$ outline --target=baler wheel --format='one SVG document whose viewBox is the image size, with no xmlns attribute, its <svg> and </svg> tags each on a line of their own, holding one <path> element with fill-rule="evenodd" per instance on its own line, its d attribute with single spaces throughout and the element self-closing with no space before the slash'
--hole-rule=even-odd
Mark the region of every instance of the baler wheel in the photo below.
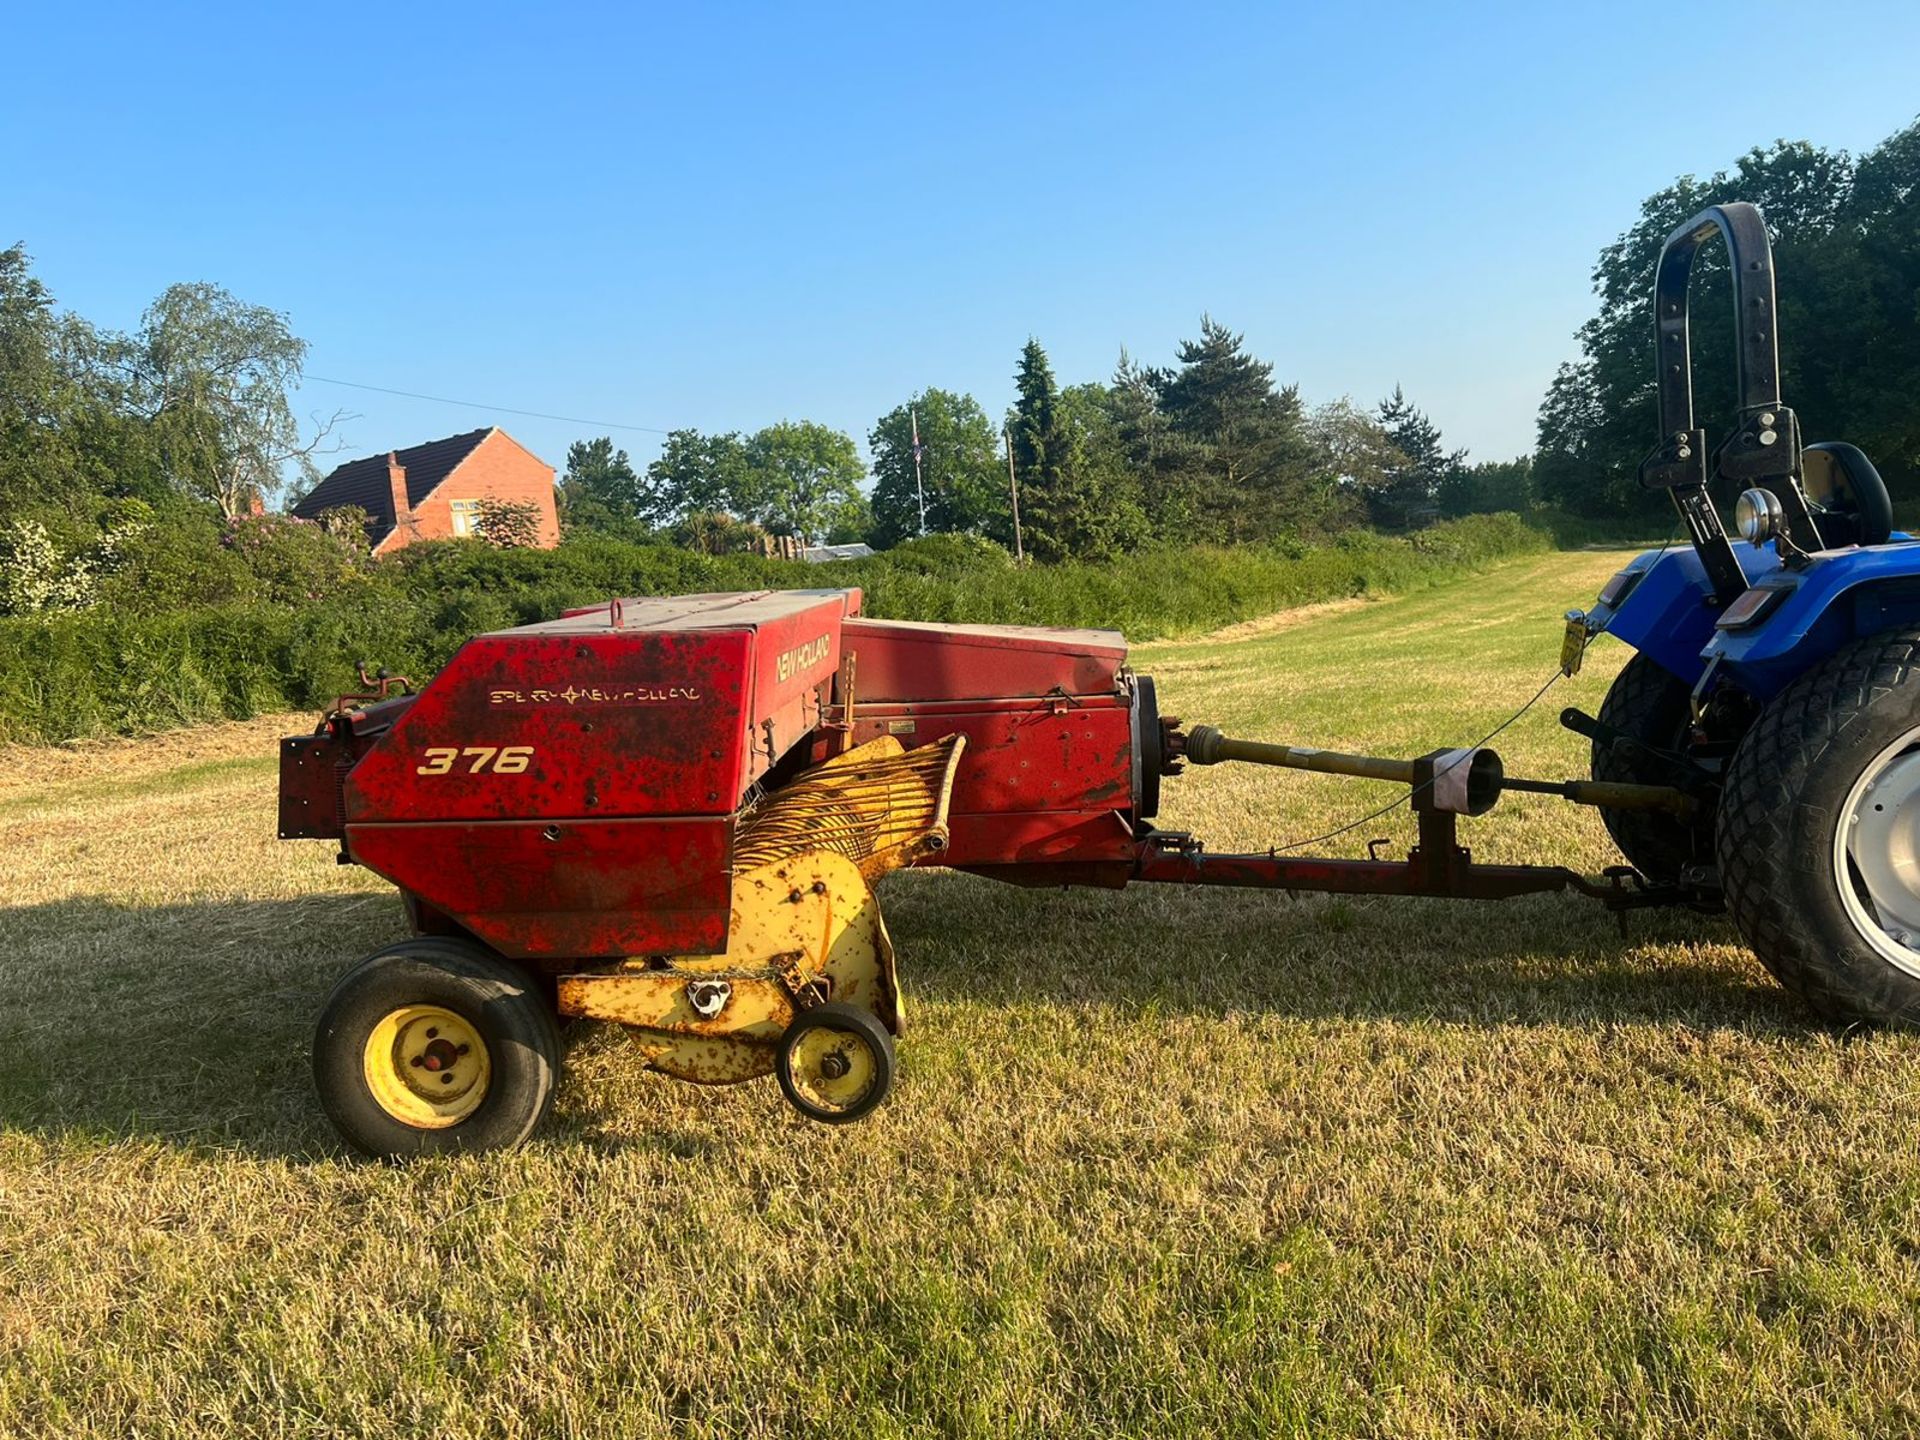
<svg viewBox="0 0 1920 1440">
<path fill-rule="evenodd" d="M 804 1116 L 824 1123 L 841 1124 L 860 1119 L 879 1105 L 892 1087 L 896 1064 L 893 1041 L 883 1024 L 872 1012 L 851 1004 L 831 1002 L 801 1011 L 782 1036 L 776 1058 L 776 1074 L 785 1096 Z"/>
<path fill-rule="evenodd" d="M 340 978 L 322 1011 L 314 1042 L 313 1067 L 322 1106 L 347 1143 L 377 1158 L 503 1148 L 523 1142 L 549 1109 L 559 1068 L 560 1044 L 552 1009 L 520 969 L 468 942 L 425 937 L 396 945 L 370 956 Z"/>
</svg>

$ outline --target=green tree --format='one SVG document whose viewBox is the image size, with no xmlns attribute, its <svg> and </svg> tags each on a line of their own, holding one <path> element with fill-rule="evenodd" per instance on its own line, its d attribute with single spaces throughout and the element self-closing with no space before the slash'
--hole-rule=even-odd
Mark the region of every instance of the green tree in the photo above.
<svg viewBox="0 0 1920 1440">
<path fill-rule="evenodd" d="M 1062 471 L 1067 442 L 1059 421 L 1060 394 L 1046 353 L 1037 339 L 1028 338 L 1016 371 L 1016 400 L 1006 422 L 1019 492 L 1020 521 L 1025 552 L 1046 562 L 1075 554 L 1077 516 L 1073 496 L 1067 494 Z"/>
<path fill-rule="evenodd" d="M 1297 386 L 1274 387 L 1271 366 L 1246 353 L 1243 337 L 1204 315 L 1199 339 L 1180 343 L 1177 367 L 1152 372 L 1156 402 L 1171 434 L 1189 446 L 1179 471 L 1180 506 L 1191 514 L 1197 537 L 1233 541 L 1256 539 L 1324 521 L 1333 499 L 1310 442 Z"/>
<path fill-rule="evenodd" d="M 920 501 L 916 483 L 913 435 L 916 416 L 920 443 L 920 484 L 926 500 L 926 528 L 929 533 L 998 533 L 1010 527 L 1010 504 L 1004 466 L 999 453 L 1000 440 L 984 410 L 972 396 L 929 387 L 880 418 L 869 433 L 872 473 L 873 543 L 885 549 L 920 533 Z"/>
<path fill-rule="evenodd" d="M 1524 514 L 1535 505 L 1531 457 L 1524 455 L 1508 461 L 1485 462 L 1457 468 L 1441 484 L 1437 499 L 1442 513 L 1448 517 L 1505 512 Z"/>
<path fill-rule="evenodd" d="M 562 520 L 567 530 L 623 531 L 639 522 L 643 483 L 624 450 L 615 449 L 610 436 L 572 443 L 567 452 L 566 467 L 558 487 Z"/>
<path fill-rule="evenodd" d="M 1305 424 L 1316 463 L 1333 497 L 1328 512 L 1327 529 L 1363 523 L 1368 514 L 1368 497 L 1385 487 L 1392 469 L 1406 462 L 1374 411 L 1362 409 L 1347 397 L 1315 407 Z"/>
<path fill-rule="evenodd" d="M 678 429 L 669 434 L 658 457 L 649 464 L 633 496 L 634 514 L 649 526 L 666 527 L 695 514 L 737 513 L 753 504 L 745 443 L 737 433 L 705 434 L 693 429 Z"/>
<path fill-rule="evenodd" d="M 1160 408 L 1156 372 L 1137 363 L 1123 347 L 1106 395 L 1113 443 L 1130 477 L 1149 534 L 1170 541 L 1190 540 L 1203 534 L 1201 496 L 1205 486 L 1206 445 L 1174 431 Z"/>
<path fill-rule="evenodd" d="M 868 529 L 868 507 L 859 487 L 866 472 L 852 437 L 814 421 L 781 422 L 758 431 L 746 444 L 746 471 L 749 486 L 744 517 L 758 522 L 772 533 L 796 535 L 805 544 L 858 537 Z"/>
<path fill-rule="evenodd" d="M 1589 515 L 1664 515 L 1668 501 L 1637 486 L 1636 466 L 1657 439 L 1651 289 L 1657 256 L 1669 232 L 1709 204 L 1744 199 L 1761 205 L 1773 234 L 1784 391 L 1808 439 L 1845 439 L 1867 449 L 1899 498 L 1920 489 L 1920 409 L 1910 400 L 1920 379 L 1920 329 L 1913 320 L 1920 290 L 1920 126 L 1917 122 L 1858 159 L 1796 141 L 1747 152 L 1730 169 L 1705 177 L 1685 176 L 1647 198 L 1629 229 L 1602 251 L 1592 276 L 1598 311 L 1578 332 L 1579 356 L 1561 368 L 1540 407 L 1534 480 L 1547 502 Z M 1698 258 L 1691 306 L 1696 416 L 1713 441 L 1730 429 L 1735 405 L 1730 289 L 1724 250 L 1714 242 Z"/>
<path fill-rule="evenodd" d="M 53 297 L 32 272 L 31 261 L 21 246 L 0 250 L 0 516 L 32 517 L 73 533 L 75 542 L 101 520 L 102 500 L 129 496 L 156 503 L 169 493 L 160 472 L 148 425 L 126 405 L 124 379 L 104 364 L 105 339 L 82 318 L 56 311 Z"/>
<path fill-rule="evenodd" d="M 540 544 L 541 509 L 534 501 L 512 500 L 490 497 L 480 500 L 476 535 L 484 543 L 498 549 L 534 548 Z"/>
<path fill-rule="evenodd" d="M 1150 536 L 1151 526 L 1144 504 L 1140 475 L 1129 462 L 1121 436 L 1121 404 L 1109 387 L 1094 381 L 1064 388 L 1056 406 L 1056 449 L 1060 466 L 1056 497 L 1062 513 L 1056 526 L 1077 558 L 1103 559 L 1138 545 Z"/>
<path fill-rule="evenodd" d="M 1377 411 L 1380 425 L 1396 454 L 1368 496 L 1372 517 L 1376 523 L 1400 528 L 1428 517 L 1437 511 L 1441 491 L 1463 466 L 1467 452 L 1446 450 L 1439 430 L 1424 413 L 1408 401 L 1398 385 L 1390 398 L 1382 401 Z"/>
<path fill-rule="evenodd" d="M 766 539 L 766 533 L 760 526 L 742 521 L 725 511 L 693 511 L 683 516 L 669 531 L 674 544 L 704 555 L 715 556 L 744 553 L 758 549 Z"/>
<path fill-rule="evenodd" d="M 213 502 L 225 517 L 236 517 L 263 503 L 281 488 L 285 470 L 292 465 L 310 480 L 319 474 L 314 459 L 342 416 L 339 412 L 304 435 L 287 393 L 299 383 L 308 345 L 293 333 L 285 314 L 242 302 L 217 285 L 196 283 L 170 286 L 147 311 L 138 334 L 113 341 L 108 358 L 128 375 L 130 402 L 152 425 L 166 474 L 183 493 Z"/>
</svg>

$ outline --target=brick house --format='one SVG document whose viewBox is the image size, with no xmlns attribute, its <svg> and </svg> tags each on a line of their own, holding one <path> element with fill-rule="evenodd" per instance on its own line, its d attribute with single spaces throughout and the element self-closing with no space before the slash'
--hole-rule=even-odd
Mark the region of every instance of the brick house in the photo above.
<svg viewBox="0 0 1920 1440">
<path fill-rule="evenodd" d="M 539 546 L 549 549 L 559 542 L 554 470 L 496 426 L 342 464 L 326 476 L 291 511 L 297 517 L 313 520 L 326 510 L 352 505 L 364 509 L 369 517 L 369 539 L 374 555 L 390 553 L 416 540 L 451 538 L 476 534 L 481 500 L 532 501 L 539 509 Z"/>
</svg>

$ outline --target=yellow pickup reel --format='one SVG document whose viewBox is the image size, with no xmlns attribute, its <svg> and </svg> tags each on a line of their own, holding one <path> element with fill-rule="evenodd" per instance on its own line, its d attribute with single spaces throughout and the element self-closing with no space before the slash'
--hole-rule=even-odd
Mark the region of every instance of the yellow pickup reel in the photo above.
<svg viewBox="0 0 1920 1440">
<path fill-rule="evenodd" d="M 628 1027 L 643 1047 L 649 1067 L 700 1084 L 732 1084 L 775 1073 L 788 1100 L 809 1118 L 841 1124 L 868 1114 L 888 1094 L 895 1072 L 894 1039 L 904 1027 L 893 949 L 870 885 L 883 874 L 945 849 L 950 789 L 966 737 L 957 735 L 909 752 L 894 737 L 882 737 L 828 760 L 771 795 L 741 821 L 735 838 L 731 918 L 726 952 L 717 956 L 636 957 L 603 971 L 561 978 L 557 1005 L 562 1014 L 610 1020 Z"/>
</svg>

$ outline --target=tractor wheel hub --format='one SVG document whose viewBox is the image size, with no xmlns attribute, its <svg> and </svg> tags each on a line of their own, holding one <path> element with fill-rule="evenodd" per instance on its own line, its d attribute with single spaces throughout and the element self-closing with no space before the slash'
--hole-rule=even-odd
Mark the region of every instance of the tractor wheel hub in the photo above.
<svg viewBox="0 0 1920 1440">
<path fill-rule="evenodd" d="M 1920 974 L 1920 747 L 1920 730 L 1902 737 L 1868 764 L 1846 800 L 1835 841 L 1836 887 L 1853 925 L 1876 951 L 1909 973 Z"/>
</svg>

